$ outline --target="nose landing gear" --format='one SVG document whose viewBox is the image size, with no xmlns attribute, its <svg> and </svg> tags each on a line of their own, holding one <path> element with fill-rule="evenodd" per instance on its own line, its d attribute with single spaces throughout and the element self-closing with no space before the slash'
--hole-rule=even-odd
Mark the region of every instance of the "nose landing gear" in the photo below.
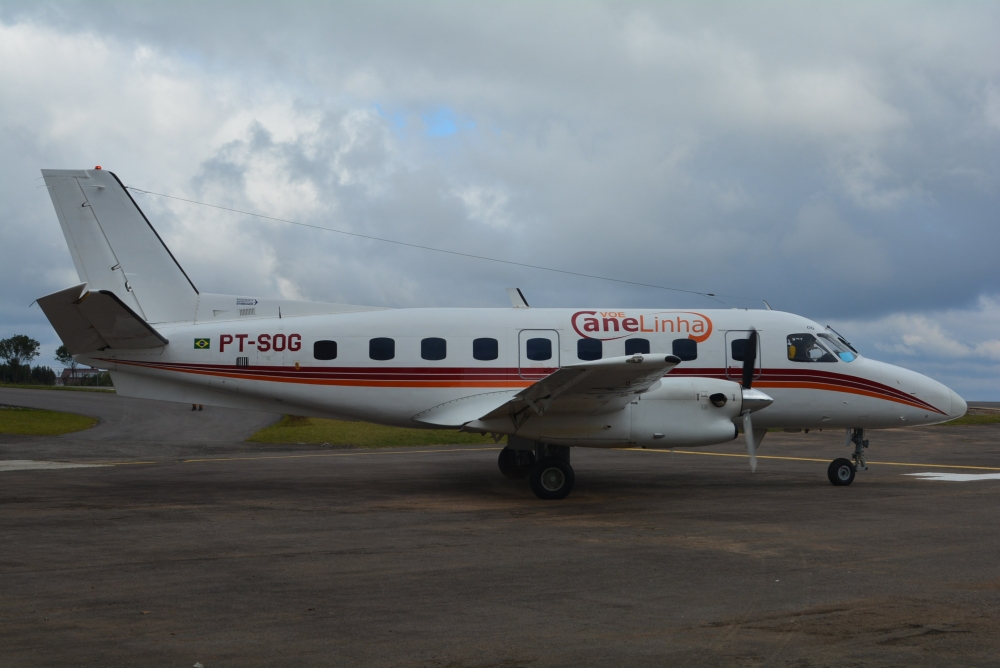
<svg viewBox="0 0 1000 668">
<path fill-rule="evenodd" d="M 848 431 L 847 444 L 853 443 L 855 447 L 852 457 L 853 461 L 843 458 L 835 459 L 828 468 L 828 477 L 831 483 L 836 486 L 846 486 L 852 483 L 858 470 L 868 470 L 865 458 L 865 451 L 869 446 L 869 441 L 864 438 L 864 429 L 856 428 Z"/>
<path fill-rule="evenodd" d="M 833 461 L 828 468 L 828 477 L 831 483 L 836 486 L 846 486 L 851 484 L 854 480 L 856 473 L 856 469 L 853 463 L 849 460 L 845 458 L 838 458 Z"/>
</svg>

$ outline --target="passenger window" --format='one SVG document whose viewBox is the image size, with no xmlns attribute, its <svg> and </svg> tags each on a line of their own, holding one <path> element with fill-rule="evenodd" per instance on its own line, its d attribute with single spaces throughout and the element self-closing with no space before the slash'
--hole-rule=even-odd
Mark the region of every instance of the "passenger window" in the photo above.
<svg viewBox="0 0 1000 668">
<path fill-rule="evenodd" d="M 602 341 L 597 339 L 583 338 L 585 339 L 579 339 L 577 344 L 578 352 L 578 359 L 588 361 L 597 360 L 602 358 Z"/>
<path fill-rule="evenodd" d="M 536 361 L 542 361 L 552 359 L 552 345 L 550 340 L 546 338 L 533 338 L 526 341 L 526 355 L 529 360 Z"/>
<path fill-rule="evenodd" d="M 691 361 L 697 359 L 697 342 L 690 339 L 675 339 L 672 343 L 672 353 L 683 361 Z"/>
<path fill-rule="evenodd" d="M 644 354 L 650 354 L 650 343 L 647 339 L 637 338 L 632 339 L 627 339 L 625 342 L 625 355 Z"/>
<path fill-rule="evenodd" d="M 314 342 L 314 351 L 313 349 L 314 358 L 318 360 L 332 360 L 337 358 L 337 341 L 322 340 Z"/>
<path fill-rule="evenodd" d="M 812 334 L 802 333 L 787 335 L 787 356 L 790 361 L 811 363 L 818 362 L 826 363 L 837 362 L 838 358 L 823 346 L 821 342 Z"/>
<path fill-rule="evenodd" d="M 435 338 L 426 338 L 421 341 L 421 357 L 425 360 L 443 360 L 446 356 L 446 340 L 442 338 Z"/>
<path fill-rule="evenodd" d="M 491 338 L 478 338 L 473 340 L 473 355 L 474 359 L 484 361 L 494 360 L 498 359 L 498 343 L 497 339 Z"/>
<path fill-rule="evenodd" d="M 393 359 L 395 354 L 395 344 L 394 339 L 381 337 L 371 339 L 369 345 L 369 357 L 374 360 L 384 361 Z"/>
</svg>

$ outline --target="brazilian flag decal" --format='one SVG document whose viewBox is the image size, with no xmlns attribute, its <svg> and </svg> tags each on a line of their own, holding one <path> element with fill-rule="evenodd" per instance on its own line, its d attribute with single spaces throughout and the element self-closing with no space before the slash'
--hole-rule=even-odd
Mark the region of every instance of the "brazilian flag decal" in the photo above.
<svg viewBox="0 0 1000 668">
<path fill-rule="evenodd" d="M 194 348 L 203 350 L 210 349 L 210 338 L 194 338 Z"/>
</svg>

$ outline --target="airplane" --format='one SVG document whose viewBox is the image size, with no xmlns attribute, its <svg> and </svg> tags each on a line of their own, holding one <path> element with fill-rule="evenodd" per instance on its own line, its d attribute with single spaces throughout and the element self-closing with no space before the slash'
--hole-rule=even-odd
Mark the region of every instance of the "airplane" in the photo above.
<svg viewBox="0 0 1000 668">
<path fill-rule="evenodd" d="M 503 476 L 527 480 L 537 498 L 550 500 L 566 498 L 575 484 L 570 448 L 661 448 L 710 446 L 738 439 L 742 430 L 752 472 L 757 468 L 756 452 L 768 430 L 845 430 L 845 446 L 854 446 L 850 458 L 836 458 L 827 468 L 832 485 L 849 486 L 866 464 L 867 430 L 934 424 L 965 415 L 967 403 L 948 387 L 920 374 L 862 356 L 842 335 L 807 318 L 776 310 L 710 309 L 531 308 L 519 289 L 509 289 L 512 308 L 381 308 L 199 292 L 116 175 L 98 166 L 91 170 L 41 170 L 81 283 L 38 299 L 38 303 L 66 347 L 78 362 L 110 371 L 118 395 L 417 428 L 447 428 L 508 439 L 497 460 Z"/>
</svg>

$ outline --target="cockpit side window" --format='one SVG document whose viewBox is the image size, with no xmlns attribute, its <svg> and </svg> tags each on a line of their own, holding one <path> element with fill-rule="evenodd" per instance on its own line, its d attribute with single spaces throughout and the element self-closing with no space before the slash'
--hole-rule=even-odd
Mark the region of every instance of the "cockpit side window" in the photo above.
<svg viewBox="0 0 1000 668">
<path fill-rule="evenodd" d="M 845 362 L 851 362 L 855 360 L 857 356 L 856 352 L 846 346 L 842 341 L 835 337 L 825 333 L 819 333 L 818 336 L 826 347 L 833 351 L 839 358 Z"/>
<path fill-rule="evenodd" d="M 829 351 L 814 335 L 807 333 L 788 334 L 787 343 L 788 359 L 795 362 L 816 363 L 829 363 L 838 361 L 838 357 Z"/>
</svg>

